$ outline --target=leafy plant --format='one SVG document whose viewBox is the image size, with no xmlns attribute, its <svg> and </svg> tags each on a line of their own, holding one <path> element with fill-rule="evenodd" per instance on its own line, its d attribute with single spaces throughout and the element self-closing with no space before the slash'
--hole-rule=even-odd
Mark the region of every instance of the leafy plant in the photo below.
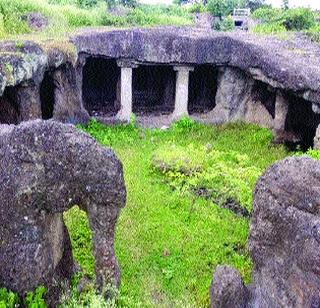
<svg viewBox="0 0 320 308">
<path fill-rule="evenodd" d="M 283 19 L 282 23 L 288 31 L 289 30 L 293 30 L 298 31 L 311 28 L 312 27 L 316 24 L 315 20 L 315 16 L 312 10 L 307 8 L 296 8 L 294 9 L 285 10 L 285 11 L 283 15 Z"/>
<path fill-rule="evenodd" d="M 0 291 L 0 308 L 12 308 L 17 307 L 19 303 L 19 299 L 17 295 L 14 293 L 10 291 L 9 291 L 5 288 L 1 288 Z"/>
<path fill-rule="evenodd" d="M 224 18 L 220 21 L 218 22 L 214 25 L 214 30 L 219 31 L 230 31 L 234 29 L 235 28 L 233 20 L 231 16 L 228 16 Z"/>
<path fill-rule="evenodd" d="M 46 291 L 45 287 L 41 286 L 40 286 L 33 292 L 28 292 L 27 294 L 24 302 L 25 302 L 26 307 L 31 308 L 47 308 L 44 298 Z"/>
<path fill-rule="evenodd" d="M 206 11 L 206 7 L 201 3 L 195 3 L 189 8 L 189 12 L 192 13 L 202 13 Z"/>
</svg>

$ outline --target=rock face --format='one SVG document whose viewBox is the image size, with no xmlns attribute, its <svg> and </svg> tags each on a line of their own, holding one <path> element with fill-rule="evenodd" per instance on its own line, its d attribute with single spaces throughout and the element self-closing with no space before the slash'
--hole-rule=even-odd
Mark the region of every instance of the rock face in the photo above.
<svg viewBox="0 0 320 308">
<path fill-rule="evenodd" d="M 96 280 L 98 287 L 102 288 L 105 284 L 110 282 L 119 285 L 120 274 L 114 251 L 114 235 L 115 225 L 121 208 L 125 205 L 126 195 L 121 164 L 112 151 L 97 144 L 92 138 L 69 125 L 64 125 L 56 122 L 37 120 L 23 123 L 18 126 L 0 125 L 0 191 L 2 200 L 0 204 L 0 285 L 22 294 L 44 284 L 48 290 L 48 303 L 53 306 L 59 298 L 60 284 L 68 280 L 73 272 L 73 261 L 69 236 L 63 221 L 62 213 L 76 204 L 87 213 L 93 236 Z"/>
<path fill-rule="evenodd" d="M 218 307 L 316 307 L 320 307 L 320 277 L 319 273 L 320 261 L 320 220 L 319 215 L 320 193 L 319 189 L 320 183 L 320 162 L 306 157 L 288 158 L 271 166 L 259 180 L 256 186 L 254 194 L 253 213 L 250 229 L 249 244 L 249 251 L 254 264 L 252 279 L 253 283 L 245 292 L 238 278 L 238 274 L 229 269 L 218 269 L 215 274 L 211 294 L 211 307 Z M 228 303 L 231 305 L 225 306 L 227 295 L 230 295 Z"/>
<path fill-rule="evenodd" d="M 53 114 L 53 119 L 57 120 L 64 123 L 71 123 L 75 124 L 80 123 L 86 123 L 89 119 L 89 114 L 84 108 L 82 104 L 82 99 L 80 96 L 81 91 L 76 81 L 76 73 L 74 68 L 70 65 L 63 65 L 53 72 L 53 76 L 54 86 L 55 84 L 54 94 L 55 98 Z"/>
<path fill-rule="evenodd" d="M 37 12 L 30 12 L 32 13 L 28 13 L 24 18 L 27 22 L 29 27 L 34 30 L 38 31 L 42 30 L 48 26 L 48 20 L 46 17 L 41 14 Z"/>
<path fill-rule="evenodd" d="M 220 66 L 231 66 L 242 70 L 251 75 L 256 79 L 264 82 L 275 88 L 290 90 L 310 101 L 320 104 L 320 67 L 319 46 L 301 37 L 296 37 L 290 40 L 282 40 L 268 36 L 258 36 L 240 32 L 230 33 L 214 32 L 207 29 L 179 27 L 157 27 L 150 29 L 100 30 L 86 30 L 78 33 L 71 38 L 77 48 L 79 54 L 88 54 L 94 56 L 103 56 L 111 58 L 131 59 L 139 63 L 180 64 L 196 65 L 205 64 Z"/>
<path fill-rule="evenodd" d="M 248 77 L 247 75 L 240 70 L 228 67 L 220 69 L 218 76 L 218 84 L 216 98 L 216 106 L 212 112 L 212 118 L 217 119 L 217 123 L 224 123 L 228 121 L 234 121 L 244 119 L 246 107 L 252 99 L 251 94 L 253 83 L 253 79 Z"/>
</svg>

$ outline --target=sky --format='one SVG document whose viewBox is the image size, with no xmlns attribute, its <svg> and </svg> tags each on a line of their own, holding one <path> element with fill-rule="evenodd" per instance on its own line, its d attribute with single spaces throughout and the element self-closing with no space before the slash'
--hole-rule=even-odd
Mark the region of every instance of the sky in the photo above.
<svg viewBox="0 0 320 308">
<path fill-rule="evenodd" d="M 308 7 L 308 6 L 316 9 L 320 9 L 320 0 L 289 0 L 290 7 L 291 6 L 304 6 Z M 172 3 L 172 0 L 141 0 L 141 2 L 145 3 L 154 4 L 161 3 L 168 4 Z M 282 2 L 282 0 L 267 0 L 266 2 L 271 4 L 274 6 L 281 6 Z"/>
</svg>

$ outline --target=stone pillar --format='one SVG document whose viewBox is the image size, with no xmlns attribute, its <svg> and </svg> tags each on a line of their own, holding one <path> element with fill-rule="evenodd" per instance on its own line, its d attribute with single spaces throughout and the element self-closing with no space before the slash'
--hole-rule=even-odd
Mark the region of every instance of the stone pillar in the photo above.
<svg viewBox="0 0 320 308">
<path fill-rule="evenodd" d="M 118 60 L 117 63 L 118 65 L 121 69 L 121 79 L 120 102 L 120 109 L 117 115 L 117 117 L 120 121 L 129 122 L 130 122 L 130 119 L 132 111 L 133 92 L 132 89 L 132 76 L 133 68 L 137 68 L 137 64 L 129 60 Z"/>
<path fill-rule="evenodd" d="M 278 90 L 277 93 L 276 97 L 275 110 L 274 126 L 274 130 L 279 130 L 284 131 L 285 129 L 285 125 L 288 112 L 288 105 L 289 105 L 287 100 L 284 96 L 280 90 Z"/>
<path fill-rule="evenodd" d="M 54 92 L 54 102 L 53 119 L 65 123 L 79 124 L 80 123 L 87 123 L 89 120 L 89 114 L 84 108 L 82 103 L 81 92 L 78 81 L 77 72 L 75 68 L 71 64 L 67 64 L 59 67 L 53 73 L 53 78 L 55 87 Z"/>
<path fill-rule="evenodd" d="M 281 143 L 285 142 L 288 138 L 286 131 L 285 133 L 286 127 L 286 123 L 288 111 L 289 102 L 288 101 L 280 90 L 278 90 L 277 93 L 276 97 L 275 110 L 275 115 L 273 127 L 273 141 L 276 143 Z"/>
<path fill-rule="evenodd" d="M 175 66 L 174 69 L 177 72 L 176 81 L 175 106 L 174 110 L 173 117 L 177 119 L 188 115 L 188 97 L 189 75 L 189 71 L 193 71 L 193 67 L 185 66 Z"/>
<path fill-rule="evenodd" d="M 17 100 L 19 107 L 20 117 L 20 121 L 26 121 L 36 119 L 41 119 L 42 117 L 40 97 L 40 92 L 38 84 L 30 83 L 23 83 L 17 87 Z"/>
<path fill-rule="evenodd" d="M 246 115 L 246 108 L 251 105 L 253 100 L 252 96 L 252 92 L 254 81 L 252 78 L 239 69 L 231 67 L 223 67 L 218 70 L 217 90 L 216 97 L 216 105 L 210 114 L 210 123 L 220 124 L 233 121 L 240 121 L 244 120 L 249 121 L 250 114 Z"/>
</svg>

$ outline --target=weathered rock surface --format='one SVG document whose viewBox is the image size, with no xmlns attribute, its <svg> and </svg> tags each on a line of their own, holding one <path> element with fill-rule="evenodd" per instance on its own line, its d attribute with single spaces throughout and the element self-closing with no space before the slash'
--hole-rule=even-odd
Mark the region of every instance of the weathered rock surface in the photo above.
<svg viewBox="0 0 320 308">
<path fill-rule="evenodd" d="M 48 26 L 48 18 L 47 18 L 40 13 L 38 12 L 31 12 L 24 16 L 24 18 L 27 22 L 29 27 L 34 30 L 38 31 L 42 30 Z"/>
<path fill-rule="evenodd" d="M 211 113 L 212 119 L 216 119 L 217 123 L 224 123 L 230 121 L 242 120 L 245 118 L 245 114 L 246 108 L 252 99 L 251 93 L 253 84 L 253 79 L 248 77 L 245 73 L 238 69 L 228 67 L 220 69 L 218 76 L 218 82 L 216 98 L 216 106 Z"/>
<path fill-rule="evenodd" d="M 319 247 L 320 237 L 320 218 L 319 214 L 320 194 L 320 162 L 307 157 L 295 158 L 288 158 L 271 166 L 259 180 L 256 186 L 254 194 L 253 213 L 250 229 L 249 244 L 249 251 L 254 264 L 252 279 L 252 284 L 245 292 L 243 286 L 238 279 L 239 275 L 231 270 L 219 268 L 215 274 L 211 294 L 211 307 L 259 307 L 263 308 L 272 307 L 320 307 L 320 251 Z M 229 305 L 225 306 L 228 294 Z"/>
<path fill-rule="evenodd" d="M 64 123 L 71 123 L 75 124 L 80 123 L 85 123 L 89 120 L 89 116 L 88 112 L 84 108 L 82 102 L 81 93 L 81 89 L 79 89 L 79 85 L 76 79 L 76 72 L 74 68 L 70 65 L 63 65 L 54 71 L 53 77 L 55 88 L 54 92 L 55 100 L 53 115 L 53 119 L 60 121 Z"/>
<path fill-rule="evenodd" d="M 215 272 L 215 276 L 210 288 L 211 298 L 211 307 L 230 307 L 240 308 L 245 307 L 248 295 L 248 291 L 243 282 L 241 276 L 238 271 L 228 266 L 218 266 Z"/>
<path fill-rule="evenodd" d="M 1 196 L 0 211 L 0 285 L 22 294 L 35 288 L 40 285 L 45 285 L 48 289 L 48 303 L 53 306 L 59 298 L 60 284 L 69 280 L 73 270 L 73 261 L 69 236 L 63 221 L 62 213 L 77 203 L 87 213 L 93 235 L 96 281 L 100 289 L 109 281 L 119 285 L 120 273 L 114 251 L 114 234 L 115 226 L 120 210 L 125 204 L 126 194 L 123 177 L 122 166 L 112 150 L 100 146 L 90 137 L 71 126 L 52 121 L 37 121 L 23 122 L 18 126 L 0 125 L 0 192 Z"/>
<path fill-rule="evenodd" d="M 319 45 L 312 43 L 308 40 L 298 36 L 284 41 L 271 36 L 258 36 L 246 33 L 226 33 L 210 31 L 206 29 L 180 27 L 159 27 L 150 29 L 98 30 L 84 30 L 71 38 L 77 47 L 78 53 L 117 58 L 131 59 L 140 62 L 171 64 L 210 64 L 236 67 L 252 75 L 255 79 L 260 80 L 276 88 L 291 90 L 308 100 L 320 104 L 320 68 Z"/>
</svg>

